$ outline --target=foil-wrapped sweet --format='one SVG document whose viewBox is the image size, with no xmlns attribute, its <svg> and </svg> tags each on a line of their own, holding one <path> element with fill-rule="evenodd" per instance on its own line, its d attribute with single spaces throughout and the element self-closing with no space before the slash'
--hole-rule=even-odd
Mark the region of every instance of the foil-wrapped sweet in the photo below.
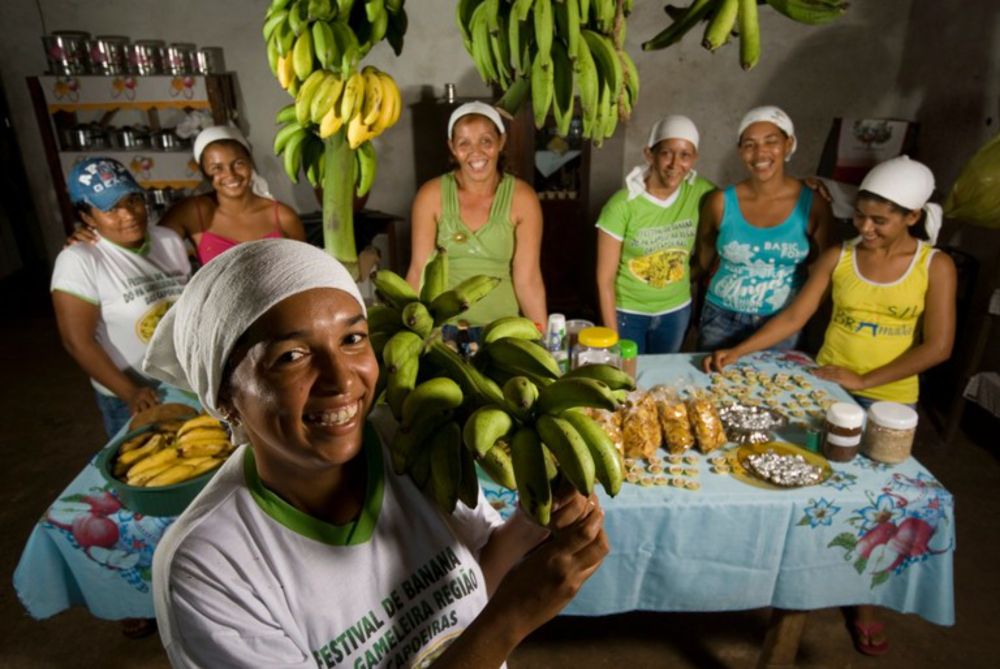
<svg viewBox="0 0 1000 669">
<path fill-rule="evenodd" d="M 812 485 L 821 482 L 823 474 L 823 469 L 806 461 L 802 455 L 780 454 L 770 449 L 762 453 L 747 456 L 745 462 L 746 468 L 762 479 L 777 485 L 787 487 L 795 487 Z"/>
<path fill-rule="evenodd" d="M 731 441 L 741 444 L 756 444 L 771 441 L 771 431 L 785 424 L 785 418 L 776 412 L 766 407 L 760 406 L 754 406 L 738 403 L 731 403 L 723 406 L 719 411 L 719 415 L 725 427 L 727 435 Z"/>
</svg>

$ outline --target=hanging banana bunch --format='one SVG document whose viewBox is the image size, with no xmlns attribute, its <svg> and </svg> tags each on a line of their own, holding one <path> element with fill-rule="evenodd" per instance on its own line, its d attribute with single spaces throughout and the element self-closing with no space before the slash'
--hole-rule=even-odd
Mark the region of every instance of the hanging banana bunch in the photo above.
<svg viewBox="0 0 1000 669">
<path fill-rule="evenodd" d="M 548 523 L 552 502 L 551 482 L 561 473 L 579 492 L 590 495 L 597 480 L 611 496 L 617 494 L 623 482 L 623 460 L 611 439 L 582 408 L 615 409 L 623 392 L 634 389 L 634 379 L 610 365 L 589 365 L 562 376 L 557 362 L 541 344 L 541 333 L 531 320 L 518 316 L 500 318 L 484 327 L 480 351 L 470 363 L 441 340 L 441 327 L 493 291 L 499 280 L 478 274 L 448 290 L 448 256 L 441 248 L 428 264 L 419 294 L 401 276 L 383 269 L 373 277 L 379 302 L 368 309 L 369 336 L 380 362 L 379 391 L 400 426 L 389 447 L 395 472 L 408 475 L 444 513 L 452 513 L 458 501 L 475 508 L 478 497 L 477 462 L 497 484 L 519 492 L 524 508 L 542 524 Z"/>
<path fill-rule="evenodd" d="M 761 49 L 758 5 L 767 4 L 783 15 L 795 21 L 811 25 L 821 25 L 839 18 L 847 9 L 848 3 L 838 0 L 694 0 L 686 9 L 667 5 L 664 9 L 672 21 L 670 25 L 642 45 L 643 50 L 656 50 L 666 48 L 680 41 L 687 32 L 700 22 L 707 22 L 702 43 L 705 48 L 713 52 L 728 42 L 732 33 L 738 34 L 740 42 L 740 63 L 744 70 L 751 70 L 759 61 Z"/>
<path fill-rule="evenodd" d="M 497 104 L 514 115 L 530 95 L 535 125 L 542 128 L 551 110 L 560 136 L 568 134 L 573 114 L 575 97 L 579 95 L 584 136 L 599 144 L 614 133 L 619 120 L 627 120 L 638 97 L 639 81 L 637 68 L 624 48 L 627 15 L 631 13 L 633 0 L 458 0 L 456 18 L 466 48 L 484 82 L 496 84 L 506 92 Z"/>
</svg>

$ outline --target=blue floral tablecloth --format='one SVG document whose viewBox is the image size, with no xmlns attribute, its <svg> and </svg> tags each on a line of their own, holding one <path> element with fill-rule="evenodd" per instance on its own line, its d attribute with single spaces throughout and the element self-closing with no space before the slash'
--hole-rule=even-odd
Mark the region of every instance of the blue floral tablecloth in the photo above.
<svg viewBox="0 0 1000 669">
<path fill-rule="evenodd" d="M 954 498 L 913 458 L 893 467 L 859 456 L 850 463 L 831 463 L 834 474 L 821 485 L 791 490 L 772 490 L 751 486 L 727 474 L 711 474 L 708 457 L 699 453 L 697 464 L 686 467 L 700 486 L 697 490 L 668 486 L 626 484 L 613 500 L 599 490 L 606 513 L 605 524 L 612 552 L 563 613 L 573 615 L 605 615 L 636 610 L 675 611 L 743 610 L 764 607 L 804 610 L 856 604 L 872 604 L 919 615 L 935 624 L 954 625 L 952 557 L 955 546 Z M 677 386 L 708 387 L 709 379 L 696 364 L 701 358 L 684 354 L 640 357 L 638 381 L 642 389 L 663 383 Z M 741 365 L 768 374 L 807 375 L 809 388 L 822 390 L 832 399 L 852 401 L 842 389 L 808 374 L 813 361 L 800 353 L 767 352 L 740 360 Z M 487 498 L 506 516 L 513 511 L 517 495 L 484 479 Z"/>
<path fill-rule="evenodd" d="M 75 605 L 86 606 L 95 617 L 114 620 L 126 618 L 150 618 L 154 616 L 151 588 L 151 568 L 154 549 L 164 532 L 176 518 L 147 516 L 131 511 L 123 505 L 95 465 L 96 454 L 44 514 L 30 535 L 14 575 L 14 586 L 21 602 L 33 617 L 43 620 Z M 174 389 L 167 388 L 162 401 L 185 403 L 200 409 L 197 401 Z"/>
</svg>

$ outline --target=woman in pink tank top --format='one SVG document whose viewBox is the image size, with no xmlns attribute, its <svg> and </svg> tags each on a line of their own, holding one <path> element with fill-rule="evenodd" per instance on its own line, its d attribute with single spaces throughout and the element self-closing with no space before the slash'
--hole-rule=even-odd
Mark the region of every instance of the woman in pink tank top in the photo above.
<svg viewBox="0 0 1000 669">
<path fill-rule="evenodd" d="M 305 231 L 296 213 L 289 207 L 274 200 L 267 191 L 266 184 L 255 172 L 248 144 L 238 129 L 227 126 L 215 126 L 203 130 L 194 141 L 194 157 L 213 189 L 212 193 L 189 197 L 176 204 L 165 214 L 160 223 L 193 242 L 202 265 L 239 243 L 261 239 L 285 237 L 305 241 Z"/>
</svg>

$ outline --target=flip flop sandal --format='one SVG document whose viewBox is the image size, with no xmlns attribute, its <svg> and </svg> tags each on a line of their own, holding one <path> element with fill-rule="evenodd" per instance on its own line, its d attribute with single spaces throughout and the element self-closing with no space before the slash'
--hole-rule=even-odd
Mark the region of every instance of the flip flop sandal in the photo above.
<svg viewBox="0 0 1000 669">
<path fill-rule="evenodd" d="M 884 623 L 876 621 L 866 625 L 861 623 L 855 622 L 851 625 L 852 638 L 856 649 L 862 653 L 871 656 L 879 656 L 884 654 L 889 648 L 889 641 L 884 639 L 878 643 L 873 643 L 871 638 L 881 635 L 884 630 Z"/>
</svg>

